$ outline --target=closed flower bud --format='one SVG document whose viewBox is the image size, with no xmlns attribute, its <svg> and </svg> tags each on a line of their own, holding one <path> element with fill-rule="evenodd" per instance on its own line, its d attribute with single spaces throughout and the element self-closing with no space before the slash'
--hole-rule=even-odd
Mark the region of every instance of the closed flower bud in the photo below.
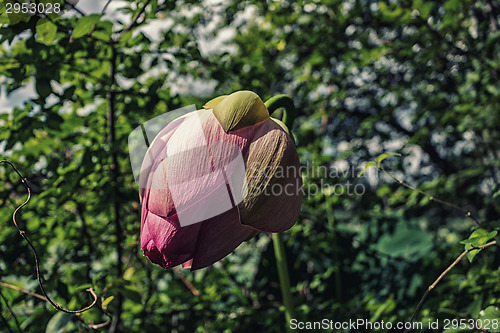
<svg viewBox="0 0 500 333">
<path fill-rule="evenodd" d="M 181 264 L 194 270 L 210 265 L 226 256 L 244 241 L 252 237 L 258 232 L 279 232 L 289 229 L 298 218 L 302 200 L 302 181 L 299 170 L 300 164 L 294 144 L 284 124 L 271 118 L 262 100 L 254 92 L 242 91 L 212 100 L 205 105 L 205 109 L 192 112 L 166 126 L 156 137 L 148 151 L 153 162 L 144 182 L 147 188 L 141 189 L 142 208 L 141 227 L 141 246 L 146 256 L 153 262 L 166 268 Z"/>
</svg>

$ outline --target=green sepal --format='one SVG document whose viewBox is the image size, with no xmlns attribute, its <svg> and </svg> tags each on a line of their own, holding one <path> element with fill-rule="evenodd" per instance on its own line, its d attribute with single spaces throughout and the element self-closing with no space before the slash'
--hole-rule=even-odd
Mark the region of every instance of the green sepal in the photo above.
<svg viewBox="0 0 500 333">
<path fill-rule="evenodd" d="M 229 95 L 221 95 L 223 96 L 219 96 L 209 101 L 203 105 L 203 108 L 206 109 L 211 109 L 213 108 L 222 101 L 222 100 L 228 96 Z"/>
<path fill-rule="evenodd" d="M 237 91 L 222 99 L 220 102 L 213 100 L 209 102 L 212 105 L 218 102 L 213 108 L 214 115 L 225 132 L 235 131 L 264 121 L 270 118 L 268 110 L 258 95 L 250 91 Z"/>
</svg>

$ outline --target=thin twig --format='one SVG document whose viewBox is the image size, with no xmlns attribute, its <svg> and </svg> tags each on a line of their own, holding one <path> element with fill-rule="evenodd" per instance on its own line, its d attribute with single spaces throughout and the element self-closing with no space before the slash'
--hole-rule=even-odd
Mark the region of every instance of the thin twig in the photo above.
<svg viewBox="0 0 500 333">
<path fill-rule="evenodd" d="M 15 226 L 20 234 L 23 238 L 28 244 L 31 249 L 34 256 L 37 279 L 41 290 L 43 294 L 49 303 L 57 309 L 64 312 L 72 314 L 76 314 L 84 312 L 94 307 L 97 301 L 97 296 L 92 288 L 85 289 L 91 294 L 93 300 L 90 305 L 79 310 L 69 310 L 52 300 L 48 295 L 45 290 L 43 286 L 42 279 L 42 275 L 40 269 L 38 254 L 34 246 L 31 242 L 27 236 L 25 231 L 20 228 L 16 220 L 16 215 L 18 211 L 26 205 L 29 201 L 31 197 L 31 192 L 26 180 L 20 173 L 14 165 L 9 161 L 5 160 L 1 160 L 0 163 L 5 163 L 11 166 L 15 172 L 16 172 L 27 191 L 27 198 L 24 203 L 17 207 L 12 215 L 12 219 Z"/>
<path fill-rule="evenodd" d="M 108 0 L 105 5 L 101 11 L 101 14 L 104 14 L 108 6 L 113 0 Z"/>
<path fill-rule="evenodd" d="M 94 329 L 99 329 L 107 326 L 111 324 L 113 318 L 111 314 L 102 306 L 102 297 L 101 300 L 101 305 L 99 308 L 102 313 L 109 318 L 105 322 L 98 324 L 93 324 L 85 325 L 89 328 Z"/>
<path fill-rule="evenodd" d="M 444 201 L 429 194 L 428 193 L 408 184 L 401 180 L 397 178 L 383 168 L 383 167 L 379 167 L 380 171 L 381 170 L 387 175 L 401 185 L 421 194 L 428 198 L 430 201 L 434 201 L 463 212 L 465 216 L 471 218 L 479 227 L 483 227 L 482 226 L 481 222 L 468 210 L 449 202 Z"/>
<path fill-rule="evenodd" d="M 182 281 L 195 297 L 199 295 L 199 292 L 194 286 L 186 277 L 181 271 L 178 267 L 174 267 L 173 269 L 175 273 L 179 276 Z"/>
<path fill-rule="evenodd" d="M 5 283 L 0 281 L 0 286 L 15 290 L 22 293 L 38 298 L 44 301 L 48 301 L 47 298 L 39 294 L 23 289 L 10 284 Z"/>
<path fill-rule="evenodd" d="M 411 324 L 412 323 L 422 306 L 427 297 L 430 292 L 448 272 L 470 252 L 474 250 L 481 250 L 490 246 L 497 244 L 496 240 L 485 244 L 481 246 L 475 247 L 464 251 L 449 267 L 445 269 L 435 281 L 429 286 L 424 294 L 420 300 L 410 320 Z M 406 329 L 404 332 L 406 333 L 411 331 L 411 329 Z"/>
<path fill-rule="evenodd" d="M 111 323 L 112 319 L 111 315 L 109 313 L 105 313 L 109 318 L 108 320 L 102 323 L 98 324 L 93 324 L 85 325 L 88 327 L 92 329 L 99 329 L 107 326 Z"/>
<path fill-rule="evenodd" d="M 86 16 L 86 14 L 74 5 L 73 4 L 68 2 L 69 1 L 64 0 L 64 3 L 68 6 L 70 7 L 82 16 Z"/>
<path fill-rule="evenodd" d="M 145 12 L 146 8 L 149 4 L 151 1 L 152 0 L 147 0 L 143 7 L 142 8 L 132 21 L 132 23 L 125 29 L 121 31 L 121 34 L 123 34 L 129 31 L 133 28 L 145 22 L 145 18 L 142 22 L 138 23 L 138 20 L 143 13 Z"/>
</svg>

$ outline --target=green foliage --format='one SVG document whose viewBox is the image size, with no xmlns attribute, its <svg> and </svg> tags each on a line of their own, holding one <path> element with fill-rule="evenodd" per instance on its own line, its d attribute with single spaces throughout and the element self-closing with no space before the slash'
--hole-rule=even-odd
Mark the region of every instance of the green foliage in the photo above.
<svg viewBox="0 0 500 333">
<path fill-rule="evenodd" d="M 34 96 L 0 114 L 0 154 L 17 165 L 32 187 L 32 200 L 19 214 L 18 221 L 38 250 L 47 293 L 71 310 L 90 304 L 86 289 L 92 285 L 99 297 L 99 306 L 111 314 L 122 332 L 172 331 L 183 332 L 283 332 L 284 316 L 273 251 L 268 235 L 260 235 L 214 266 L 198 272 L 163 270 L 145 260 L 139 248 L 140 206 L 128 156 L 127 141 L 130 131 L 157 115 L 194 103 L 200 108 L 209 98 L 243 89 L 253 90 L 265 100 L 282 92 L 293 98 L 299 114 L 292 129 L 303 166 L 305 198 L 299 223 L 284 235 L 297 320 L 308 321 L 364 318 L 394 322 L 408 320 L 425 290 L 465 249 L 470 261 L 461 261 L 433 288 L 416 319 L 423 322 L 456 318 L 497 318 L 500 295 L 498 246 L 476 249 L 495 239 L 500 226 L 500 206 L 498 202 L 500 115 L 498 82 L 500 70 L 499 1 L 320 1 L 233 1 L 215 6 L 197 1 L 129 1 L 118 11 L 129 20 L 119 21 L 104 15 L 65 15 L 49 22 L 20 15 L 12 19 L 4 14 L 5 4 L 0 1 L 0 81 L 4 92 L 12 97 L 24 87 L 34 87 Z M 0 282 L 38 293 L 30 250 L 12 225 L 11 214 L 25 198 L 24 190 L 13 172 L 0 168 Z M 86 325 L 106 322 L 109 318 L 96 307 L 78 317 L 58 312 L 40 299 L 1 286 L 0 323 L 15 331 L 17 321 L 25 332 L 87 331 Z M 162 28 L 157 40 L 141 29 L 158 19 Z M 439 197 L 473 214 L 481 224 L 480 229 L 463 211 L 438 203 Z M 426 195 L 399 184 L 380 170 L 381 162 L 390 173 Z M 216 43 L 229 31 L 235 36 L 223 46 Z M 216 87 L 203 97 L 197 84 Z M 388 150 L 401 152 L 400 158 L 389 158 Z"/>
<path fill-rule="evenodd" d="M 93 14 L 91 15 L 85 16 L 79 19 L 75 25 L 74 29 L 72 34 L 73 38 L 80 38 L 88 34 L 94 29 L 95 25 L 99 22 L 100 18 L 102 15 Z"/>
<path fill-rule="evenodd" d="M 373 166 L 377 166 L 377 164 L 376 163 L 372 161 L 368 161 L 365 165 L 364 169 L 359 173 L 358 172 L 358 177 L 360 177 L 364 174 L 367 169 Z"/>
<path fill-rule="evenodd" d="M 46 24 L 38 24 L 36 27 L 37 41 L 44 44 L 49 45 L 53 44 L 56 38 L 57 32 L 57 26 L 53 23 L 52 23 L 47 20 Z"/>
<path fill-rule="evenodd" d="M 401 154 L 395 153 L 385 153 L 376 157 L 375 160 L 377 162 L 369 161 L 365 164 L 365 165 L 364 169 L 359 173 L 358 172 L 358 177 L 360 177 L 364 174 L 367 169 L 373 166 L 375 166 L 380 169 L 381 165 L 381 162 L 385 159 L 390 156 L 401 156 Z"/>
<path fill-rule="evenodd" d="M 479 317 L 483 324 L 485 328 L 488 323 L 488 331 L 493 332 L 491 333 L 496 333 L 500 332 L 500 325 L 496 325 L 497 322 L 500 317 L 500 309 L 496 306 L 489 306 L 481 312 Z"/>
<path fill-rule="evenodd" d="M 71 330 L 72 329 L 67 327 L 71 325 L 71 320 L 73 319 L 73 315 L 67 314 L 63 312 L 57 312 L 49 321 L 46 327 L 46 332 L 49 333 L 58 333 L 67 332 Z M 73 326 L 72 330 L 73 328 L 74 330 L 74 324 Z"/>
<path fill-rule="evenodd" d="M 496 236 L 497 232 L 496 230 L 489 232 L 486 230 L 481 228 L 474 231 L 467 240 L 461 241 L 462 244 L 465 244 L 465 250 L 468 251 L 467 257 L 471 263 L 480 250 L 481 249 L 474 249 L 484 245 L 490 240 Z"/>
</svg>

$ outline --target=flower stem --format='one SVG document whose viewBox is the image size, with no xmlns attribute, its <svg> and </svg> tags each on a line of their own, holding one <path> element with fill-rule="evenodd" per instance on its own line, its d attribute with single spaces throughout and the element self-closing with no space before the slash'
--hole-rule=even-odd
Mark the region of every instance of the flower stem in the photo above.
<svg viewBox="0 0 500 333">
<path fill-rule="evenodd" d="M 276 110 L 280 108 L 284 108 L 283 117 L 282 115 L 282 120 L 291 132 L 293 124 L 297 114 L 293 101 L 289 96 L 281 94 L 282 95 L 277 95 L 271 98 L 265 102 L 265 103 L 270 115 Z"/>
<path fill-rule="evenodd" d="M 291 329 L 289 325 L 291 320 L 294 316 L 293 306 L 290 287 L 290 283 L 283 238 L 281 232 L 272 234 L 274 250 L 275 254 L 281 289 L 285 311 L 286 327 L 286 332 L 291 332 Z"/>
<path fill-rule="evenodd" d="M 289 274 L 288 270 L 283 237 L 281 233 L 274 233 L 272 236 L 277 268 L 279 276 L 281 290 L 285 312 L 285 320 L 286 318 L 285 328 L 286 332 L 292 332 L 290 325 L 291 318 L 294 318 L 294 309 L 291 294 Z M 291 134 L 293 123 L 297 114 L 293 101 L 288 95 L 277 95 L 266 101 L 265 104 L 270 114 L 279 108 L 283 108 L 282 120 L 288 128 Z"/>
</svg>

